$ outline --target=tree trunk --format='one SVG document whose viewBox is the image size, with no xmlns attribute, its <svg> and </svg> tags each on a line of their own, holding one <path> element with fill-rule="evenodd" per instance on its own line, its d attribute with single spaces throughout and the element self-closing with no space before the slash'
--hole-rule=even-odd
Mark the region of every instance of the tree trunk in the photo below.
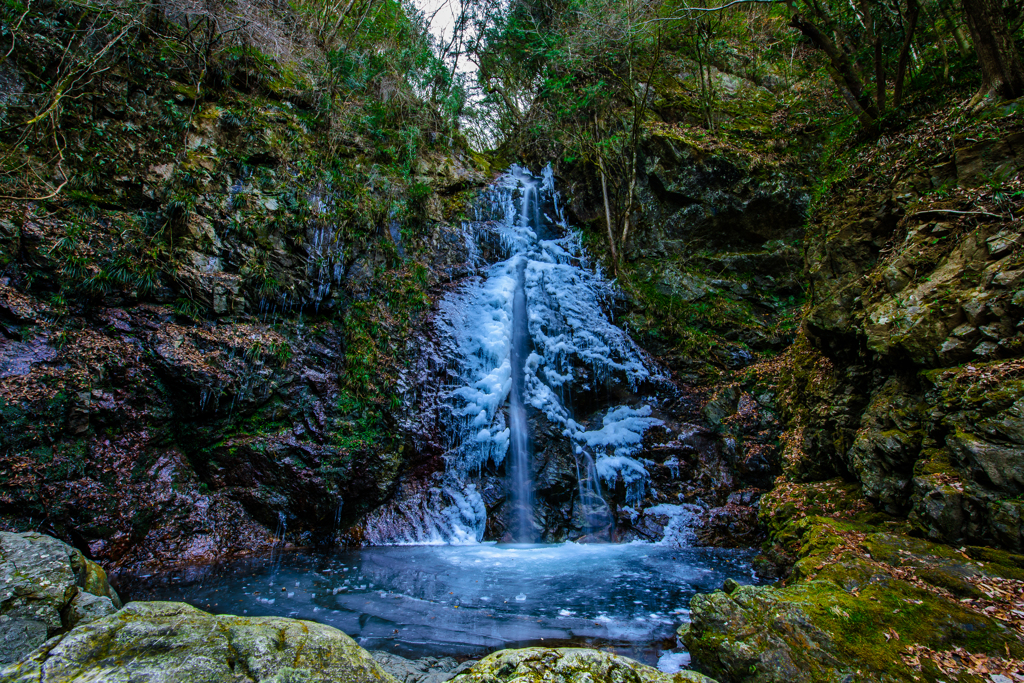
<svg viewBox="0 0 1024 683">
<path fill-rule="evenodd" d="M 970 49 L 962 28 L 951 15 L 945 5 L 940 3 L 939 8 L 943 17 L 950 26 L 954 39 L 957 44 L 959 52 L 963 56 L 968 56 Z"/>
<path fill-rule="evenodd" d="M 885 109 L 886 89 L 885 63 L 881 36 L 876 33 L 873 16 L 871 12 L 871 4 L 866 0 L 861 0 L 860 9 L 864 26 L 869 40 L 873 48 L 874 75 L 876 88 L 875 99 L 877 110 L 882 113 Z"/>
<path fill-rule="evenodd" d="M 866 112 L 857 99 L 833 71 L 832 75 L 841 96 L 859 120 L 863 129 L 867 131 L 874 129 L 877 123 L 877 119 L 873 118 Z"/>
<path fill-rule="evenodd" d="M 865 92 L 863 82 L 856 72 L 855 66 L 844 52 L 825 34 L 814 23 L 795 13 L 791 19 L 790 25 L 800 30 L 817 48 L 822 50 L 830 60 L 833 78 L 847 102 L 867 129 L 872 128 L 879 114 L 874 102 Z"/>
<path fill-rule="evenodd" d="M 618 256 L 616 246 L 607 186 L 607 182 L 603 159 L 599 153 L 598 158 L 601 180 L 607 230 L 613 267 L 613 273 L 617 275 L 618 261 Z"/>
<path fill-rule="evenodd" d="M 950 66 L 947 46 L 946 43 L 946 37 L 940 29 L 940 25 L 934 14 L 928 14 L 931 21 L 932 27 L 936 35 L 936 39 L 941 52 L 943 63 L 943 80 L 948 82 L 950 78 Z"/>
<path fill-rule="evenodd" d="M 488 80 L 486 92 L 499 94 L 506 107 L 520 123 L 523 121 L 523 115 L 515 103 L 500 84 Z"/>
<path fill-rule="evenodd" d="M 904 42 L 899 56 L 894 91 L 894 108 L 898 109 L 901 105 L 903 90 L 910 51 L 920 12 L 920 6 L 917 0 L 907 0 L 908 8 L 908 14 L 906 20 Z"/>
<path fill-rule="evenodd" d="M 967 22 L 978 57 L 983 79 L 981 87 L 970 103 L 970 108 L 980 108 L 997 99 L 1012 99 L 1024 95 L 1024 70 L 1013 39 L 1004 16 L 1000 0 L 962 0 Z"/>
<path fill-rule="evenodd" d="M 624 250 L 626 249 L 626 243 L 630 228 L 630 218 L 633 206 L 637 176 L 635 168 L 636 164 L 635 151 L 634 152 L 632 162 L 632 170 L 627 195 L 627 200 L 625 213 L 621 240 L 621 244 Z"/>
</svg>

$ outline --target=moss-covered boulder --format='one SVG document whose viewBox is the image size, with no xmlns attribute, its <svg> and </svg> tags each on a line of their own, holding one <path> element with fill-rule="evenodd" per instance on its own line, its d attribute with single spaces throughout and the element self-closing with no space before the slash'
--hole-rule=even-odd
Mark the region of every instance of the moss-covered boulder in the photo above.
<svg viewBox="0 0 1024 683">
<path fill-rule="evenodd" d="M 996 655 L 1009 651 L 1019 658 L 1023 650 L 1012 632 L 992 619 L 934 595 L 930 591 L 899 582 L 869 584 L 862 592 L 847 590 L 828 580 L 814 580 L 783 588 L 741 586 L 729 594 L 722 592 L 695 597 L 691 606 L 693 622 L 685 640 L 693 655 L 713 674 L 727 681 L 795 683 L 825 681 L 913 681 L 919 674 L 902 658 L 912 644 L 940 651 L 966 646 L 967 651 Z"/>
<path fill-rule="evenodd" d="M 578 648 L 547 648 L 535 647 L 531 648 L 498 651 L 484 658 L 471 669 L 453 679 L 453 683 L 680 683 L 715 683 L 711 679 L 695 672 L 686 671 L 674 674 L 667 674 L 624 657 L 597 650 Z"/>
<path fill-rule="evenodd" d="M 1021 590 L 1021 558 L 1006 552 L 977 548 L 956 549 L 899 533 L 899 524 L 872 525 L 864 522 L 809 515 L 776 527 L 772 539 L 796 560 L 787 586 L 728 586 L 724 592 L 695 596 L 691 603 L 692 624 L 680 634 L 696 661 L 721 680 L 753 683 L 839 681 L 873 681 L 882 682 L 935 680 L 928 675 L 929 659 L 919 653 L 957 653 L 958 661 L 973 657 L 992 662 L 992 671 L 1011 670 L 1024 655 L 1024 647 L 1018 635 L 1012 596 Z"/>
<path fill-rule="evenodd" d="M 0 680 L 10 683 L 48 683 L 80 681 L 147 681 L 151 683 L 247 683 L 395 683 L 395 679 L 383 671 L 370 655 L 339 630 L 315 623 L 278 617 L 251 618 L 227 615 L 213 616 L 183 603 L 159 602 L 132 602 L 114 615 L 78 627 L 61 638 L 53 638 L 22 661 L 0 672 Z"/>
<path fill-rule="evenodd" d="M 101 618 L 116 611 L 121 605 L 119 598 L 107 581 L 106 574 L 100 566 L 84 557 L 80 551 L 56 539 L 37 533 L 16 534 L 0 532 L 0 665 L 17 661 L 55 635 L 66 631 L 78 624 Z"/>
</svg>

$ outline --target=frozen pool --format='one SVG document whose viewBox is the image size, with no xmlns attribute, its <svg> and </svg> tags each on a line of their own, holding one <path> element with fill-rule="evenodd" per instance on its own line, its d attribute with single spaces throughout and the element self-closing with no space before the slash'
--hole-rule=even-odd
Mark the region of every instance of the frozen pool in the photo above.
<svg viewBox="0 0 1024 683">
<path fill-rule="evenodd" d="M 215 613 L 288 616 L 329 624 L 352 636 L 364 648 L 385 650 L 411 658 L 433 655 L 479 656 L 498 649 L 540 644 L 555 645 L 581 644 L 604 647 L 654 665 L 675 645 L 675 628 L 687 619 L 690 596 L 718 589 L 726 578 L 752 583 L 751 552 L 705 548 L 673 548 L 643 543 L 613 544 L 502 545 L 485 543 L 459 546 L 446 545 L 378 547 L 313 554 L 286 554 L 270 560 L 251 560 L 133 580 L 124 587 L 132 599 L 178 599 Z"/>
</svg>

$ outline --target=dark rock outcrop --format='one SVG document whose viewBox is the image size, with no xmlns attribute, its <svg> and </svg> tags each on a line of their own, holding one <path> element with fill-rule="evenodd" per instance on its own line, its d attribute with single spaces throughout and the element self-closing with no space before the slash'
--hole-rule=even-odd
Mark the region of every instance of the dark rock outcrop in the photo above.
<svg viewBox="0 0 1024 683">
<path fill-rule="evenodd" d="M 880 510 L 895 516 L 910 516 L 930 538 L 958 544 L 992 544 L 1017 551 L 1024 547 L 1019 528 L 1024 439 L 1018 414 L 1022 388 L 1018 375 L 1024 338 L 1019 328 L 1024 302 L 1018 291 L 1024 266 L 1014 238 L 1019 232 L 994 213 L 948 208 L 933 193 L 959 186 L 962 193 L 976 192 L 972 177 L 1016 162 L 1015 146 L 973 141 L 967 135 L 956 142 L 955 151 L 927 149 L 921 162 L 886 175 L 884 164 L 858 178 L 862 193 L 840 192 L 816 217 L 806 257 L 812 297 L 800 341 L 789 351 L 791 365 L 778 393 L 785 395 L 780 407 L 792 435 L 787 473 L 798 482 L 842 475 L 858 482 L 867 498 Z M 1014 119 L 995 119 L 1007 141 L 1017 135 Z"/>
<path fill-rule="evenodd" d="M 461 663 L 451 657 L 425 657 L 420 659 L 412 660 L 390 653 L 382 651 L 372 651 L 371 654 L 377 663 L 400 683 L 445 683 L 461 673 L 469 669 L 476 663 L 472 660 Z"/>
</svg>

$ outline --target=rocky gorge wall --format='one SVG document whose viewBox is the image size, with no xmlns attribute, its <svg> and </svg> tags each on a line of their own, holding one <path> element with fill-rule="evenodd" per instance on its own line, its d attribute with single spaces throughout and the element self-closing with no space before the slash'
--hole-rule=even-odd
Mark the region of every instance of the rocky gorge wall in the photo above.
<svg viewBox="0 0 1024 683">
<path fill-rule="evenodd" d="M 106 77 L 124 99 L 108 102 L 88 124 L 108 128 L 110 163 L 144 172 L 107 179 L 55 202 L 5 202 L 2 223 L 3 459 L 4 524 L 10 529 L 40 528 L 65 538 L 96 559 L 117 566 L 170 565 L 267 550 L 284 539 L 303 544 L 363 541 L 365 516 L 384 502 L 418 497 L 444 470 L 444 435 L 438 412 L 444 362 L 429 355 L 432 307 L 475 268 L 459 219 L 486 177 L 465 151 L 426 150 L 408 164 L 412 180 L 430 192 L 413 203 L 416 214 L 353 231 L 341 209 L 354 199 L 368 222 L 395 196 L 389 178 L 374 177 L 374 146 L 354 135 L 328 175 L 309 163 L 333 138 L 315 122 L 309 101 L 280 74 L 240 61 L 233 84 L 258 78 L 259 87 L 236 85 L 198 97 L 176 84 L 144 84 L 124 70 Z M 614 305 L 623 323 L 677 378 L 657 390 L 656 415 L 668 429 L 653 430 L 641 456 L 651 478 L 639 506 L 626 505 L 626 490 L 609 489 L 614 539 L 659 539 L 672 519 L 642 510 L 662 504 L 696 504 L 706 511 L 706 541 L 735 545 L 757 538 L 754 502 L 778 470 L 777 419 L 737 390 L 707 391 L 706 376 L 749 363 L 752 352 L 783 347 L 791 333 L 787 320 L 800 298 L 797 240 L 806 203 L 805 179 L 788 166 L 753 167 L 738 153 L 710 152 L 670 132 L 651 137 L 641 189 L 647 220 L 634 247 L 636 289 Z M 585 532 L 574 511 L 579 489 L 577 464 L 539 413 L 531 417 L 538 455 L 533 479 L 549 509 L 545 536 L 558 540 Z M 586 223 L 592 196 L 568 177 L 573 218 Z M 578 397 L 579 420 L 597 419 L 618 390 L 596 400 Z M 173 136 L 176 116 L 187 130 L 185 152 L 169 154 L 156 140 Z M 495 524 L 505 495 L 501 471 L 486 488 Z M 672 331 L 689 335 L 681 345 L 658 330 L 665 306 L 674 307 Z M 134 129 L 151 130 L 143 140 L 119 144 Z"/>
<path fill-rule="evenodd" d="M 759 519 L 768 536 L 760 563 L 761 574 L 785 577 L 772 587 L 726 587 L 691 601 L 692 621 L 679 634 L 705 672 L 727 681 L 826 681 L 1011 680 L 1022 671 L 1020 491 L 1019 377 L 1020 334 L 1019 123 L 1014 102 L 972 119 L 955 110 L 940 112 L 850 153 L 816 194 L 804 247 L 808 296 L 795 342 L 780 355 L 762 359 L 738 375 L 736 386 L 718 388 L 716 400 L 727 413 L 741 414 L 744 394 L 778 417 L 781 474 L 757 503 Z"/>
<path fill-rule="evenodd" d="M 791 480 L 807 482 L 840 475 L 859 482 L 866 498 L 880 511 L 896 517 L 908 516 L 927 537 L 953 544 L 983 544 L 1021 551 L 1021 447 L 1018 367 L 1021 350 L 1021 255 L 1016 220 L 1021 152 L 1019 123 L 1013 105 L 966 124 L 937 117 L 919 124 L 932 136 L 921 141 L 912 130 L 880 144 L 816 215 L 809 232 L 806 260 L 810 294 L 800 338 L 791 352 L 795 371 L 783 383 L 791 449 L 784 466 Z"/>
<path fill-rule="evenodd" d="M 935 541 L 1021 550 L 1018 356 L 1021 352 L 1021 257 L 1016 223 L 1021 143 L 1015 102 L 973 119 L 945 109 L 832 162 L 813 183 L 796 169 L 816 159 L 811 150 L 774 166 L 755 166 L 723 151 L 713 155 L 659 128 L 644 147 L 640 226 L 625 252 L 622 278 L 627 297 L 624 319 L 638 340 L 673 371 L 680 384 L 697 387 L 695 409 L 687 420 L 705 435 L 703 462 L 718 462 L 719 505 L 737 489 L 751 488 L 750 500 L 784 482 L 808 484 L 840 478 L 857 486 L 872 509 L 896 519 L 909 519 L 918 532 Z M 581 208 L 580 220 L 603 218 Z"/>
<path fill-rule="evenodd" d="M 428 358 L 432 306 L 473 270 L 462 223 L 486 166 L 463 149 L 420 146 L 402 181 L 382 175 L 381 151 L 363 131 L 351 130 L 340 147 L 286 68 L 240 59 L 224 64 L 227 86 L 198 94 L 176 80 L 148 81 L 122 64 L 104 77 L 115 95 L 94 102 L 80 145 L 94 145 L 117 169 L 55 201 L 0 201 L 3 436 L 0 502 L 6 527 L 49 529 L 101 561 L 122 564 L 190 562 L 270 547 L 284 537 L 303 543 L 363 540 L 366 514 L 444 471 L 444 438 L 437 417 L 437 359 Z M 1020 147 L 1014 108 L 975 124 L 956 121 L 881 141 L 853 174 L 818 182 L 810 225 L 805 224 L 818 161 L 817 132 L 769 111 L 749 146 L 695 137 L 666 103 L 644 137 L 638 186 L 641 219 L 625 249 L 615 318 L 672 376 L 655 409 L 668 428 L 650 436 L 640 456 L 652 479 L 639 506 L 625 505 L 625 490 L 610 489 L 617 538 L 658 538 L 670 520 L 642 509 L 662 504 L 698 504 L 705 524 L 696 533 L 705 542 L 740 544 L 758 539 L 757 501 L 780 473 L 798 485 L 841 477 L 857 483 L 880 512 L 913 519 L 931 539 L 1019 548 L 1015 365 L 1019 347 L 1016 232 L 995 220 L 1012 203 Z M 552 507 L 552 539 L 579 533 L 571 508 L 578 489 L 574 464 L 540 416 L 534 417 L 540 453 L 535 478 Z M 601 234 L 599 190 L 593 177 L 567 167 L 561 178 L 571 223 Z M 31 67 L 25 60 L 6 65 L 11 92 Z M 582 419 L 598 416 L 603 402 L 582 400 Z M 328 173 L 310 160 L 328 152 L 338 166 Z M 501 473 L 496 471 L 491 507 L 501 506 Z M 170 153 L 160 140 L 180 137 L 184 148 Z M 396 196 L 406 204 L 398 220 L 388 220 Z M 981 196 L 990 215 L 964 204 Z M 796 142 L 780 148 L 780 130 Z M 367 222 L 354 231 L 352 214 Z"/>
<path fill-rule="evenodd" d="M 622 295 L 617 321 L 667 371 L 673 389 L 658 408 L 668 427 L 668 439 L 652 438 L 642 455 L 651 474 L 651 495 L 638 510 L 662 503 L 692 505 L 697 542 L 728 546 L 756 544 L 761 534 L 757 519 L 757 498 L 770 489 L 781 468 L 783 422 L 770 387 L 757 390 L 743 382 L 743 373 L 759 359 L 781 353 L 795 341 L 805 295 L 803 241 L 814 172 L 821 152 L 816 131 L 786 118 L 780 110 L 749 112 L 749 128 L 739 137 L 728 134 L 708 135 L 676 101 L 671 89 L 655 88 L 652 121 L 647 124 L 638 155 L 636 224 L 627 243 L 619 247 L 622 259 L 616 276 Z M 571 164 L 562 169 L 570 222 L 586 227 L 593 237 L 606 233 L 599 179 L 586 169 Z M 620 515 L 618 523 L 625 537 L 658 538 L 665 518 Z M 732 102 L 767 96 L 765 89 L 735 78 L 733 89 L 722 98 Z M 592 237 L 590 244 L 597 250 L 607 249 L 602 238 Z"/>
<path fill-rule="evenodd" d="M 0 198 L 0 525 L 9 530 L 43 529 L 74 545 L 46 545 L 62 583 L 27 602 L 31 590 L 5 592 L 2 617 L 19 658 L 48 637 L 68 640 L 37 652 L 18 676 L 37 681 L 52 663 L 80 673 L 96 642 L 137 624 L 158 629 L 186 620 L 181 639 L 198 648 L 211 629 L 234 628 L 248 644 L 289 635 L 271 663 L 254 654 L 253 681 L 278 675 L 282 661 L 313 642 L 326 655 L 312 667 L 324 669 L 343 651 L 381 681 L 387 676 L 338 633 L 287 623 L 260 624 L 243 617 L 216 618 L 180 606 L 138 605 L 122 612 L 93 559 L 111 569 L 156 569 L 272 550 L 281 545 L 366 541 L 366 515 L 429 489 L 445 468 L 439 396 L 444 358 L 429 353 L 436 304 L 475 268 L 462 224 L 487 165 L 458 144 L 439 145 L 425 128 L 412 155 L 396 152 L 386 132 L 326 122 L 290 67 L 244 52 L 222 62 L 217 87 L 192 87 L 186 67 L 116 61 L 67 124 L 77 172 L 60 197 Z M 698 543 L 763 547 L 759 574 L 783 579 L 776 586 L 738 587 L 695 598 L 680 637 L 702 667 L 723 681 L 996 681 L 1021 672 L 1023 432 L 1021 371 L 1024 262 L 1019 242 L 1024 152 L 1017 102 L 974 117 L 950 108 L 911 122 L 820 167 L 815 131 L 784 125 L 800 142 L 778 157 L 746 149 L 695 138 L 664 107 L 644 138 L 639 179 L 640 221 L 624 251 L 614 318 L 671 374 L 653 412 L 668 428 L 651 431 L 637 457 L 651 476 L 640 501 L 630 506 L 625 487 L 608 487 L 614 540 L 657 539 L 680 528 L 662 504 L 686 511 Z M 535 471 L 548 541 L 581 536 L 574 459 L 552 425 L 534 413 Z M 547 667 L 562 675 L 665 677 L 607 657 L 544 649 L 494 655 L 466 677 L 490 681 Z M 593 176 L 566 167 L 560 178 L 586 245 L 600 255 L 600 191 Z M 1 64 L 4 116 L 50 53 L 40 48 Z M 627 394 L 604 386 L 580 402 L 580 419 L 594 427 L 602 410 Z M 230 638 L 214 642 L 217 676 L 236 665 Z M 486 503 L 496 513 L 505 500 L 503 472 L 494 470 Z M 167 662 L 158 658 L 141 665 L 160 672 Z"/>
<path fill-rule="evenodd" d="M 465 207 L 464 192 L 485 181 L 465 147 L 434 144 L 427 131 L 396 146 L 387 108 L 378 107 L 375 130 L 363 128 L 362 106 L 376 106 L 373 91 L 348 102 L 350 119 L 328 117 L 323 102 L 311 97 L 315 73 L 302 72 L 292 53 L 261 53 L 259 42 L 222 45 L 197 59 L 187 22 L 231 18 L 183 15 L 168 7 L 138 31 L 132 54 L 113 49 L 101 66 L 99 87 L 63 109 L 62 129 L 70 142 L 65 171 L 75 178 L 54 197 L 30 188 L 0 199 L 0 522 L 8 530 L 41 529 L 59 536 L 108 567 L 189 563 L 238 553 L 264 552 L 285 539 L 306 544 L 329 541 L 392 493 L 398 473 L 438 455 L 395 426 L 401 415 L 393 391 L 413 330 L 422 324 L 434 292 L 466 271 L 466 247 L 455 217 Z M 25 14 L 39 28 L 3 66 L 2 114 L 14 122 L 23 114 L 26 84 L 59 61 L 58 44 L 69 18 L 49 5 Z M 258 17 L 265 29 L 301 42 L 301 28 L 285 11 Z M 24 147 L 15 150 L 26 164 L 43 164 Z"/>
</svg>

